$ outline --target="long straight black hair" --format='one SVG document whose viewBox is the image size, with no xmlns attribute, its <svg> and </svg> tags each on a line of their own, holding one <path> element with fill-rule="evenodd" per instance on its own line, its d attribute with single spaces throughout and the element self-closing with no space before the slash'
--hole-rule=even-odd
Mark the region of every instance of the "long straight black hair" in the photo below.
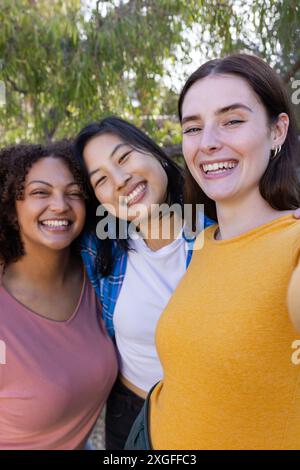
<svg viewBox="0 0 300 470">
<path fill-rule="evenodd" d="M 90 140 L 98 136 L 105 134 L 110 134 L 118 136 L 124 142 L 136 149 L 152 156 L 159 161 L 167 175 L 168 180 L 167 191 L 167 201 L 169 205 L 176 204 L 183 206 L 183 170 L 170 158 L 165 153 L 155 142 L 142 131 L 134 125 L 116 116 L 109 116 L 97 122 L 93 122 L 82 129 L 77 136 L 74 143 L 75 155 L 80 162 L 83 170 L 87 175 L 87 170 L 84 163 L 83 153 L 85 147 Z M 103 276 L 109 275 L 112 270 L 114 261 L 112 240 L 109 237 L 103 240 L 99 244 L 96 260 L 96 268 L 99 274 Z M 118 233 L 115 241 L 119 249 L 125 251 L 129 251 L 129 246 L 128 239 L 118 238 Z"/>
<path fill-rule="evenodd" d="M 298 136 L 296 120 L 290 101 L 284 86 L 276 72 L 261 58 L 246 54 L 233 54 L 221 59 L 210 60 L 198 68 L 187 80 L 181 92 L 178 103 L 178 111 L 180 122 L 182 121 L 182 108 L 185 97 L 189 89 L 198 81 L 208 76 L 226 74 L 238 76 L 244 79 L 258 97 L 266 110 L 270 127 L 277 119 L 279 114 L 283 112 L 288 114 L 290 122 L 286 139 L 279 154 L 274 158 L 269 160 L 269 164 L 260 181 L 259 189 L 262 196 L 274 209 L 285 210 L 297 208 L 300 204 L 300 185 L 296 170 L 300 163 Z M 195 204 L 200 202 L 205 204 L 206 214 L 216 220 L 216 204 L 202 190 L 196 182 L 186 167 L 185 192 L 185 202 Z"/>
</svg>

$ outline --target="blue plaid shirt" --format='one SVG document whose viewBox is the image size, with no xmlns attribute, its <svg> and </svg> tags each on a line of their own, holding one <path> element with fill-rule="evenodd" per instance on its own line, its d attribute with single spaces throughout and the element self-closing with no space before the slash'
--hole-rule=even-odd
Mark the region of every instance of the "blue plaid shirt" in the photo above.
<svg viewBox="0 0 300 470">
<path fill-rule="evenodd" d="M 128 254 L 119 248 L 114 240 L 112 240 L 114 262 L 111 274 L 105 277 L 97 273 L 95 262 L 98 249 L 101 243 L 101 239 L 98 239 L 95 232 L 85 231 L 82 236 L 80 242 L 80 246 L 81 254 L 85 267 L 88 276 L 102 305 L 102 314 L 105 325 L 110 336 L 114 337 L 113 315 L 115 307 L 123 282 L 125 276 Z M 195 238 L 188 238 L 183 229 L 183 238 L 185 239 L 187 252 L 186 267 L 187 268 L 191 260 Z M 202 224 L 205 228 L 215 223 L 214 221 L 205 216 L 202 220 Z"/>
</svg>

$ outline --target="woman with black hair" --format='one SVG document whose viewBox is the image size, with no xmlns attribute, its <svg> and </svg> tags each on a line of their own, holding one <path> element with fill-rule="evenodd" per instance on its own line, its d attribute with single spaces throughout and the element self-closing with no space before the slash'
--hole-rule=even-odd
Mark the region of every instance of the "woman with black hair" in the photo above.
<svg viewBox="0 0 300 470">
<path fill-rule="evenodd" d="M 103 233 L 104 226 L 100 221 L 97 232 L 98 238 L 91 232 L 85 234 L 82 240 L 82 254 L 89 276 L 102 304 L 104 321 L 111 336 L 115 339 L 120 361 L 120 375 L 107 402 L 106 419 L 106 449 L 123 449 L 127 436 L 148 392 L 163 377 L 162 368 L 157 355 L 154 336 L 157 322 L 178 283 L 185 273 L 191 258 L 194 238 L 191 233 L 192 223 L 186 226 L 183 220 L 183 173 L 181 168 L 173 161 L 144 133 L 133 125 L 117 117 L 109 117 L 81 129 L 75 143 L 76 154 L 88 174 L 92 189 L 101 205 L 102 218 L 106 219 L 105 210 L 110 214 L 108 231 Z M 199 219 L 198 231 L 213 222 L 201 213 Z"/>
<path fill-rule="evenodd" d="M 90 214 L 87 221 L 92 224 L 92 200 L 79 166 L 74 160 L 71 145 L 66 141 L 46 146 L 27 144 L 13 146 L 0 150 L 0 338 L 2 349 L 0 368 L 0 450 L 61 450 L 82 449 L 103 407 L 117 374 L 117 360 L 113 344 L 106 331 L 100 316 L 101 308 L 92 287 L 86 277 L 78 245 L 78 238 L 85 226 L 86 212 Z"/>
</svg>

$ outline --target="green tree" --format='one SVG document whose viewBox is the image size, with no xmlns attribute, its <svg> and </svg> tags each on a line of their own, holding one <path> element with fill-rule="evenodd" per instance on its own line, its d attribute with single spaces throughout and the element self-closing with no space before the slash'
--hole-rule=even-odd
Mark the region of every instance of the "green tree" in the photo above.
<svg viewBox="0 0 300 470">
<path fill-rule="evenodd" d="M 49 140 L 73 135 L 83 125 L 102 116 L 114 113 L 129 119 L 142 126 L 163 144 L 180 143 L 180 134 L 176 116 L 177 89 L 175 85 L 166 86 L 162 79 L 167 74 L 166 63 L 174 82 L 174 72 L 180 63 L 190 63 L 192 50 L 199 50 L 203 60 L 237 50 L 254 52 L 260 54 L 277 67 L 287 85 L 299 77 L 300 65 L 300 46 L 299 42 L 300 6 L 297 0 L 276 1 L 270 0 L 227 1 L 223 0 L 156 0 L 96 1 L 93 9 L 89 11 L 86 3 L 76 0 L 55 1 L 37 0 L 3 0 L 0 12 L 0 78 L 6 85 L 6 105 L 0 108 L 0 135 L 3 143 L 25 140 Z"/>
</svg>

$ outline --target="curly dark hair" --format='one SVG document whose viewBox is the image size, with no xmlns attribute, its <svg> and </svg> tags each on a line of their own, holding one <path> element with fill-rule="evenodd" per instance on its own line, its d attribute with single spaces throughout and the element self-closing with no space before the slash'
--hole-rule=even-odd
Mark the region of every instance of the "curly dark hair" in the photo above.
<svg viewBox="0 0 300 470">
<path fill-rule="evenodd" d="M 87 213 L 86 220 L 86 225 L 96 225 L 96 220 L 95 216 L 97 203 L 95 197 L 91 192 L 87 181 L 79 163 L 73 156 L 72 143 L 66 140 L 48 144 L 47 145 L 33 144 L 22 144 L 10 146 L 0 150 L 0 263 L 5 266 L 20 259 L 25 253 L 24 246 L 21 237 L 16 211 L 15 202 L 23 199 L 25 179 L 32 166 L 39 160 L 46 157 L 51 157 L 63 160 L 71 172 L 82 191 L 85 200 Z M 77 240 L 72 243 L 72 248 L 78 249 Z"/>
</svg>

